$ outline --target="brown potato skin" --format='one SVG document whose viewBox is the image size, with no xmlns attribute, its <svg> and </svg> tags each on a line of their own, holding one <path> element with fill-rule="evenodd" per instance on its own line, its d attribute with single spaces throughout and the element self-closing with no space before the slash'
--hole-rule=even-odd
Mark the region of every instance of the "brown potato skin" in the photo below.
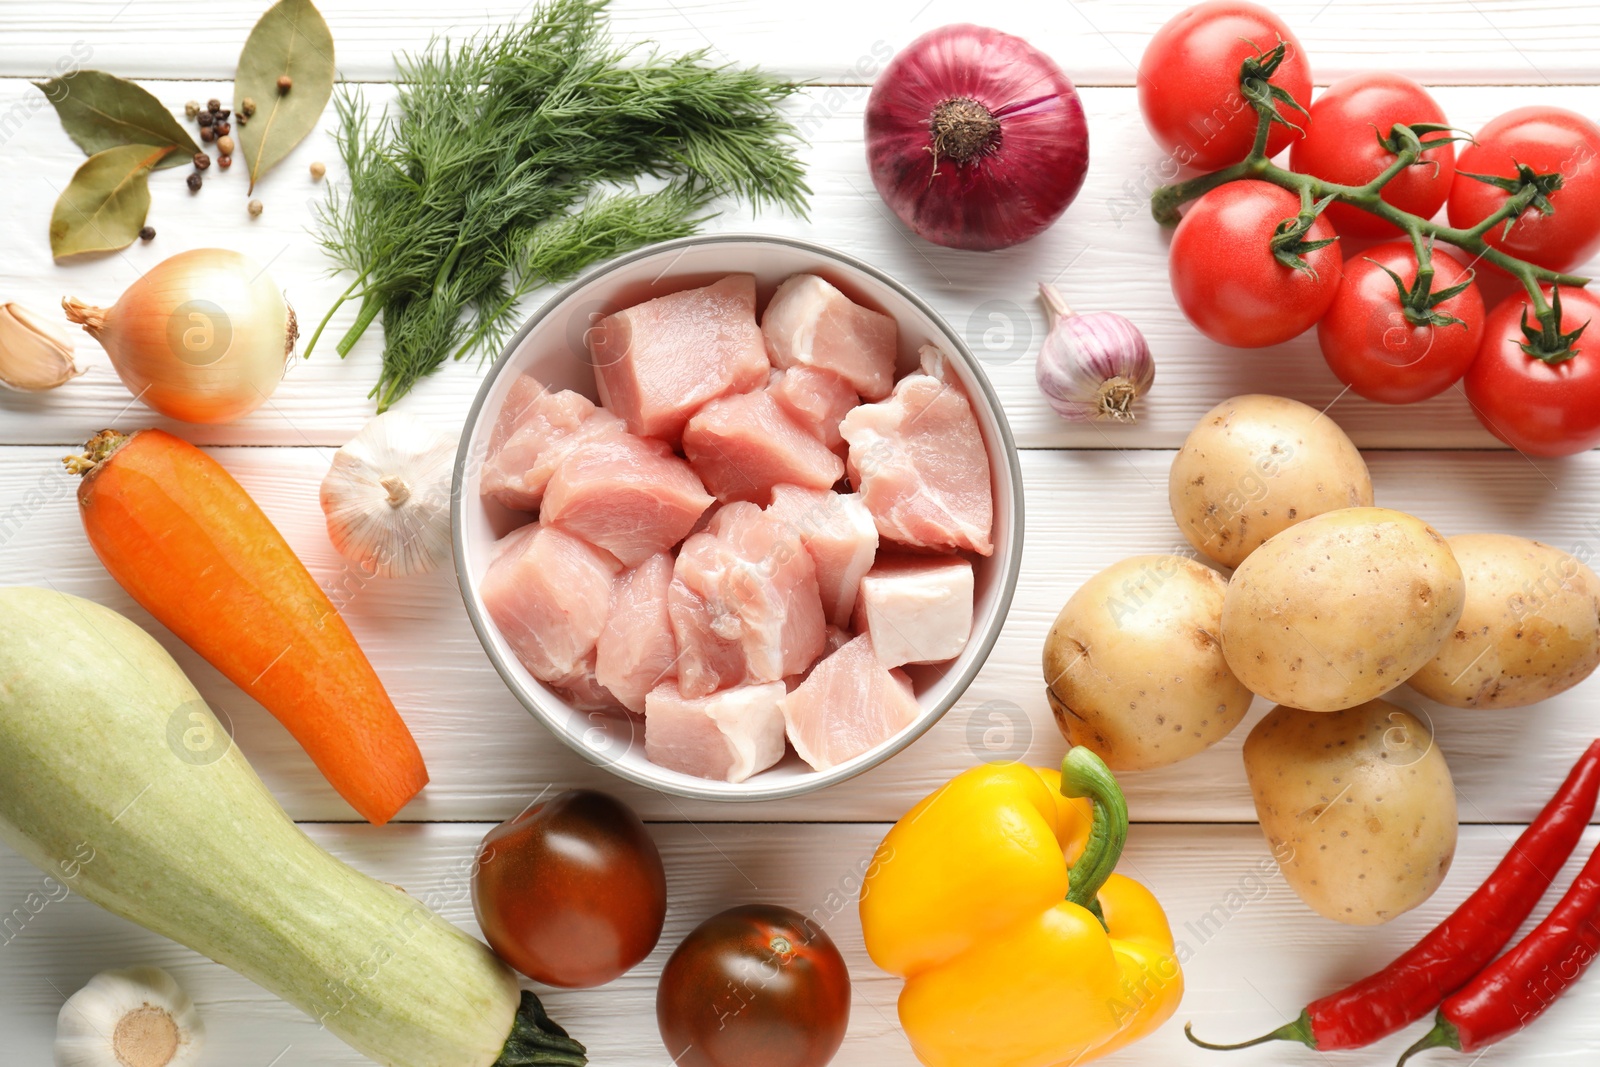
<svg viewBox="0 0 1600 1067">
<path fill-rule="evenodd" d="M 1378 925 L 1389 921 L 1429 899 L 1443 881 L 1455 854 L 1458 826 L 1455 792 L 1448 766 L 1429 729 L 1412 714 L 1387 701 L 1375 700 L 1339 712 L 1319 713 L 1278 706 L 1253 728 L 1244 745 L 1244 760 L 1260 824 L 1287 882 L 1308 906 L 1326 918 L 1353 925 Z"/>
<path fill-rule="evenodd" d="M 1421 520 L 1388 508 L 1355 508 L 1329 512 L 1297 524 L 1267 542 L 1232 574 L 1222 614 L 1222 649 L 1232 672 L 1254 692 L 1273 702 L 1328 713 L 1364 703 L 1401 684 L 1429 661 L 1452 632 L 1464 606 L 1466 582 L 1443 536 Z"/>
<path fill-rule="evenodd" d="M 1436 655 L 1409 680 L 1411 687 L 1426 697 L 1452 707 L 1486 709 L 1523 707 L 1563 692 L 1587 678 L 1600 663 L 1600 579 L 1585 563 L 1551 546 L 1512 534 L 1465 534 L 1447 540 L 1467 581 L 1465 608 L 1453 632 Z"/>
<path fill-rule="evenodd" d="M 1174 459 L 1169 476 L 1169 502 L 1180 531 L 1198 552 L 1224 567 L 1235 568 L 1265 541 L 1295 523 L 1335 509 L 1372 505 L 1374 499 L 1370 474 L 1357 448 L 1329 417 L 1298 401 L 1270 395 L 1248 394 L 1225 400 L 1201 418 Z"/>
<path fill-rule="evenodd" d="M 1218 636 L 1226 583 L 1220 575 L 1196 561 L 1181 556 L 1145 555 L 1122 560 L 1088 580 L 1061 609 L 1046 641 L 1042 659 L 1048 699 L 1059 729 L 1070 743 L 1090 748 L 1115 770 L 1143 770 L 1172 764 L 1200 752 L 1229 734 L 1249 708 L 1253 695 L 1227 668 Z"/>
</svg>

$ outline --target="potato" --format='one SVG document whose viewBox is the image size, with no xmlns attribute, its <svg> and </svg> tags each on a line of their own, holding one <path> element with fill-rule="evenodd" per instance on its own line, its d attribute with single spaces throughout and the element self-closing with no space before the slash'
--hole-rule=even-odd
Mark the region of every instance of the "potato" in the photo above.
<svg viewBox="0 0 1600 1067">
<path fill-rule="evenodd" d="M 1466 606 L 1450 637 L 1433 658 L 1409 679 L 1412 688 L 1430 698 L 1453 707 L 1498 709 L 1525 706 L 1567 690 L 1590 675 L 1600 663 L 1600 578 L 1579 560 L 1551 546 L 1513 535 L 1471 534 L 1447 540 L 1466 578 Z"/>
<path fill-rule="evenodd" d="M 1277 703 L 1314 711 L 1330 712 L 1364 703 L 1404 682 L 1435 655 L 1461 616 L 1466 591 L 1462 573 L 1443 537 L 1421 520 L 1386 508 L 1351 508 L 1318 515 L 1275 536 L 1242 563 L 1230 580 L 1221 617 L 1224 657 L 1236 676 L 1255 693 Z"/>
<path fill-rule="evenodd" d="M 1104 570 L 1085 583 L 1062 608 L 1046 640 L 1043 659 L 1048 699 L 1061 732 L 1072 744 L 1087 746 L 1116 770 L 1148 769 L 1174 763 L 1205 749 L 1228 734 L 1244 716 L 1253 696 L 1229 670 L 1222 655 L 1218 634 L 1226 583 L 1220 575 L 1194 560 L 1166 554 L 1131 557 Z"/>
<path fill-rule="evenodd" d="M 1373 504 L 1371 477 L 1356 447 L 1330 418 L 1295 400 L 1256 394 L 1235 397 L 1213 408 L 1198 423 L 1175 458 L 1169 475 L 1169 498 L 1174 517 L 1187 540 L 1200 553 L 1225 567 L 1235 568 L 1267 539 L 1300 521 L 1337 509 Z"/>
<path fill-rule="evenodd" d="M 1450 772 L 1430 730 L 1404 709 L 1381 699 L 1340 711 L 1320 714 L 1279 705 L 1254 727 L 1244 745 L 1244 762 L 1260 823 L 1287 882 L 1313 910 L 1330 919 L 1356 925 L 1377 925 L 1391 920 L 1427 900 L 1444 879 L 1455 853 L 1458 826 L 1455 792 Z"/>
</svg>

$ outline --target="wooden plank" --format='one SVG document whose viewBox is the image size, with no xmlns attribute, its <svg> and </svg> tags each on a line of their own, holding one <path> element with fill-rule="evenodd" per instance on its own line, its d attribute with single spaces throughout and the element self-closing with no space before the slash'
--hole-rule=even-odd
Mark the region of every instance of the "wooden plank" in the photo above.
<svg viewBox="0 0 1600 1067">
<path fill-rule="evenodd" d="M 693 803 L 633 787 L 578 758 L 532 721 L 492 671 L 463 612 L 452 574 L 368 581 L 335 554 L 327 539 L 316 490 L 329 461 L 328 450 L 227 448 L 215 452 L 265 508 L 346 616 L 416 733 L 433 775 L 429 789 L 401 815 L 404 820 L 495 820 L 510 816 L 543 788 L 583 784 L 616 790 L 652 818 L 739 820 L 890 819 L 977 759 L 1014 757 L 1054 764 L 1065 749 L 1046 707 L 1038 664 L 1045 633 L 1062 603 L 1091 574 L 1128 554 L 1186 549 L 1169 514 L 1165 489 L 1170 452 L 1024 452 L 1028 520 L 1022 576 L 1009 622 L 985 669 L 959 705 L 910 749 L 861 778 L 797 800 L 753 805 Z M 277 722 L 158 626 L 109 579 L 84 542 L 75 512 L 73 479 L 59 469 L 59 448 L 0 448 L 0 572 L 10 584 L 44 584 L 124 610 L 163 639 L 212 704 L 229 719 L 238 743 L 292 813 L 303 820 L 353 817 Z M 1600 554 L 1600 530 L 1592 506 L 1600 496 L 1600 456 L 1589 455 L 1551 469 L 1548 482 L 1515 453 L 1371 453 L 1378 502 L 1416 511 L 1446 533 L 1497 530 L 1533 536 L 1575 553 Z M 1600 678 L 1533 709 L 1480 714 L 1439 708 L 1405 692 L 1398 699 L 1431 715 L 1463 796 L 1462 819 L 1473 822 L 1522 821 L 1537 811 L 1600 722 Z M 1233 736 L 1206 753 L 1168 769 L 1124 776 L 1135 820 L 1246 821 L 1254 816 L 1238 753 L 1249 726 L 1266 709 L 1260 707 Z"/>
<path fill-rule="evenodd" d="M 969 340 L 999 390 L 1018 439 L 1026 447 L 1176 447 L 1204 410 L 1241 391 L 1290 395 L 1331 413 L 1364 448 L 1492 448 L 1501 446 L 1478 425 L 1459 389 L 1402 411 L 1345 394 L 1320 357 L 1312 333 L 1271 350 L 1232 350 L 1202 338 L 1172 305 L 1166 266 L 1167 233 L 1147 219 L 1144 192 L 1160 182 L 1160 156 L 1139 123 L 1131 89 L 1086 90 L 1096 160 L 1080 197 L 1061 222 L 1039 238 L 1000 255 L 939 248 L 912 236 L 888 215 L 866 175 L 859 139 L 864 89 L 811 89 L 793 104 L 800 129 L 813 141 L 806 153 L 815 192 L 810 221 L 734 207 L 710 223 L 712 231 L 786 234 L 816 241 L 877 264 L 925 296 Z M 306 337 L 349 279 L 327 277 L 329 263 L 307 232 L 324 190 L 306 174 L 310 160 L 334 161 L 326 127 L 307 140 L 256 190 L 268 208 L 257 220 L 246 214 L 243 173 L 211 171 L 199 196 L 188 193 L 180 169 L 152 177 L 154 241 L 88 263 L 49 267 L 48 206 L 82 158 L 53 117 L 36 90 L 17 80 L 0 80 L 0 127 L 19 106 L 28 112 L 0 148 L 0 184 L 25 210 L 12 209 L 0 223 L 0 295 L 49 313 L 65 294 L 109 304 L 145 270 L 181 249 L 211 246 L 234 248 L 265 264 L 297 310 Z M 1134 427 L 1067 424 L 1050 412 L 1034 385 L 1033 359 L 1046 325 L 1034 293 L 1040 280 L 1056 280 L 1073 307 L 1122 311 L 1144 329 L 1158 361 L 1157 382 Z M 254 414 L 227 426 L 181 426 L 193 440 L 222 444 L 342 445 L 372 412 L 366 394 L 378 374 L 382 332 L 374 327 L 342 362 L 331 344 L 355 313 L 349 308 L 335 316 L 330 333 L 310 361 L 296 359 L 275 396 Z M 72 444 L 113 421 L 152 422 L 154 415 L 131 401 L 95 341 L 79 338 L 85 376 L 47 396 L 0 394 L 0 443 Z M 412 392 L 402 406 L 448 427 L 459 426 L 481 379 L 479 363 L 451 363 Z M 1455 122 L 1472 129 L 1510 106 L 1554 98 L 1547 88 L 1441 88 L 1439 98 Z M 215 82 L 152 85 L 172 105 L 224 92 Z M 1559 93 L 1564 105 L 1600 114 L 1600 87 Z M 548 290 L 528 299 L 529 311 L 549 296 Z M 368 94 L 377 102 L 389 91 L 375 86 Z"/>
<path fill-rule="evenodd" d="M 1382 928 L 1347 928 L 1312 915 L 1284 883 L 1255 827 L 1161 827 L 1136 827 L 1121 869 L 1153 889 L 1165 907 L 1184 959 L 1186 996 L 1176 1016 L 1151 1038 L 1102 1062 L 1110 1065 L 1209 1064 L 1215 1059 L 1185 1043 L 1181 1024 L 1192 1019 L 1199 1034 L 1218 1040 L 1252 1037 L 1294 1017 L 1302 1004 L 1383 965 L 1455 907 L 1505 853 L 1516 827 L 1464 827 L 1453 868 L 1433 900 Z M 856 886 L 886 825 L 673 825 L 652 826 L 667 863 L 670 901 L 666 929 L 656 951 L 632 973 L 596 991 L 540 991 L 553 1015 L 589 1046 L 592 1063 L 614 1067 L 668 1064 L 655 1027 L 654 995 L 662 968 L 673 947 L 702 919 L 736 903 L 778 903 L 813 917 L 840 947 L 853 978 L 850 1032 L 832 1067 L 916 1067 L 894 1011 L 900 982 L 875 968 L 864 952 L 855 902 Z M 367 1062 L 305 1016 L 233 973 L 64 892 L 0 845 L 0 910 L 24 909 L 0 952 L 0 993 L 6 1005 L 7 1063 L 47 1064 L 56 1013 L 65 997 L 103 968 L 153 963 L 169 969 L 194 996 L 208 1031 L 204 1063 L 353 1067 Z M 400 885 L 476 935 L 466 874 L 486 825 L 453 824 L 385 828 L 317 825 L 306 827 L 314 840 L 378 878 Z M 1492 1062 L 1574 1067 L 1589 1063 L 1600 1036 L 1600 980 L 1579 984 L 1531 1029 L 1499 1047 Z M 1327 1062 L 1317 1052 L 1280 1044 L 1234 1054 L 1243 1067 Z M 1375 1047 L 1359 1062 L 1388 1063 L 1426 1028 L 1420 1023 Z M 1581 859 L 1574 859 L 1535 919 L 1555 900 Z M 1577 853 L 1582 858 L 1600 838 L 1592 829 Z"/>
<path fill-rule="evenodd" d="M 1600 16 L 1592 5 L 1531 5 L 1513 0 L 1425 0 L 1399 5 L 1373 0 L 1278 0 L 1272 5 L 1310 53 L 1319 79 L 1359 70 L 1395 68 L 1418 71 L 1439 82 L 1544 84 L 1597 79 L 1591 51 L 1600 43 Z M 620 39 L 657 42 L 672 51 L 708 48 L 718 57 L 767 66 L 795 79 L 869 83 L 887 57 L 932 28 L 973 16 L 948 3 L 902 0 L 868 4 L 822 0 L 796 12 L 737 0 L 614 0 L 611 17 Z M 260 9 L 260 5 L 217 5 L 200 20 L 183 0 L 67 0 L 44 7 L 12 0 L 0 15 L 7 42 L 0 73 L 39 77 L 73 61 L 132 76 L 231 78 L 243 42 Z M 1080 0 L 1048 13 L 1026 0 L 993 0 L 978 15 L 983 22 L 1023 36 L 1055 59 L 1081 85 L 1129 85 L 1151 34 L 1188 3 L 1183 0 Z M 324 0 L 320 5 L 334 33 L 341 76 L 353 80 L 385 80 L 394 76 L 393 53 L 421 48 L 432 35 L 459 37 L 526 17 L 529 0 L 488 0 L 466 7 L 442 8 L 425 0 Z"/>
</svg>

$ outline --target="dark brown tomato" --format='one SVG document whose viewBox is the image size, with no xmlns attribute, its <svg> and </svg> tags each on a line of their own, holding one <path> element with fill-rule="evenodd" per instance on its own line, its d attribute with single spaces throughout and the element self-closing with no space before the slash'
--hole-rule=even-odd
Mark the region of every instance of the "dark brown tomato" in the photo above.
<svg viewBox="0 0 1600 1067">
<path fill-rule="evenodd" d="M 727 910 L 703 922 L 679 946 L 666 965 L 658 988 L 657 1015 L 661 1034 L 675 1067 L 822 1067 L 832 1059 L 843 1040 L 848 1023 L 851 991 L 845 962 L 827 934 L 787 907 L 749 905 Z"/>
<path fill-rule="evenodd" d="M 589 790 L 569 790 L 490 830 L 481 845 L 473 882 L 474 909 L 484 934 L 494 951 L 519 972 L 545 984 L 572 988 L 591 987 L 611 981 L 640 962 L 658 942 L 666 911 L 665 873 L 657 847 L 641 820 L 626 804 L 606 794 Z"/>
</svg>

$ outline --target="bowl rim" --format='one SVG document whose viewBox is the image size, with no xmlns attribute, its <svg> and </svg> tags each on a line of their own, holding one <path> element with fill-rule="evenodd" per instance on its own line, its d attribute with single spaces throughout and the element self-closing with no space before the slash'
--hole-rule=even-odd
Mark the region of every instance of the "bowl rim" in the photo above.
<svg viewBox="0 0 1600 1067">
<path fill-rule="evenodd" d="M 630 782 L 664 793 L 696 800 L 747 802 L 787 799 L 814 792 L 864 773 L 903 751 L 939 722 L 961 698 L 987 662 L 1009 616 L 1020 572 L 1025 530 L 1025 508 L 1019 452 L 1001 400 L 980 363 L 946 319 L 917 294 L 883 270 L 854 256 L 802 238 L 745 232 L 692 235 L 647 245 L 590 267 L 544 301 L 505 343 L 500 354 L 485 374 L 462 426 L 452 473 L 451 512 L 452 554 L 459 592 L 479 643 L 509 691 L 545 730 L 588 761 Z M 488 621 L 477 609 L 465 556 L 465 506 L 463 487 L 471 446 L 487 397 L 530 331 L 584 288 L 606 274 L 664 252 L 711 244 L 780 244 L 847 266 L 890 288 L 929 319 L 970 373 L 994 417 L 1011 482 L 1011 530 L 1009 553 L 1000 581 L 993 627 L 976 637 L 976 652 L 942 699 L 886 744 L 847 762 L 779 784 L 727 791 L 654 777 L 583 745 L 559 725 L 523 685 L 487 636 Z"/>
</svg>

